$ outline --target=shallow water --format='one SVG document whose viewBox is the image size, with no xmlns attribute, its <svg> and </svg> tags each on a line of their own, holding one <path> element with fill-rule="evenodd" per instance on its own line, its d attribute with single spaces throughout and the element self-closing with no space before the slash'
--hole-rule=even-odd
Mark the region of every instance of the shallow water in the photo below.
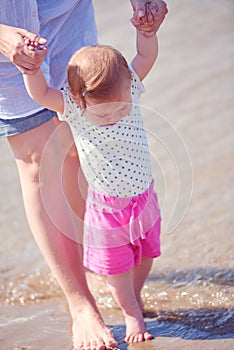
<svg viewBox="0 0 234 350">
<path fill-rule="evenodd" d="M 234 146 L 233 133 L 234 49 L 232 44 L 234 2 L 224 0 L 221 7 L 218 0 L 192 1 L 169 2 L 169 15 L 159 34 L 160 54 L 157 65 L 145 82 L 147 91 L 142 101 L 153 163 L 154 175 L 163 211 L 162 254 L 155 262 L 151 273 L 142 293 L 144 303 L 147 326 L 156 337 L 154 341 L 132 346 L 131 349 L 197 349 L 229 350 L 234 347 L 234 316 L 233 215 L 234 196 L 233 189 L 234 174 L 232 169 Z M 0 347 L 4 349 L 38 349 L 51 350 L 57 348 L 70 349 L 70 325 L 64 298 L 33 240 L 25 218 L 16 168 L 6 140 L 0 140 L 0 209 L 0 233 L 1 237 L 0 254 Z M 108 2 L 95 1 L 100 42 L 114 45 L 131 58 L 134 46 L 130 37 L 128 19 L 131 11 L 123 0 L 119 1 L 114 17 L 112 11 L 117 2 L 113 0 Z M 107 323 L 112 326 L 121 350 L 128 346 L 122 343 L 124 332 L 123 318 L 106 286 L 104 277 L 87 273 L 90 286 Z M 172 226 L 181 221 L 177 228 L 168 233 L 171 212 L 178 196 L 179 200 Z"/>
</svg>

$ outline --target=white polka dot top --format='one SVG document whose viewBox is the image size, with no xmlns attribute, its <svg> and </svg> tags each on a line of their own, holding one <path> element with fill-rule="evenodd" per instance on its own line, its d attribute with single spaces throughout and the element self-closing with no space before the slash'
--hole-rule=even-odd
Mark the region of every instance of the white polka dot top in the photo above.
<svg viewBox="0 0 234 350">
<path fill-rule="evenodd" d="M 68 87 L 64 88 L 63 92 L 65 109 L 63 115 L 59 114 L 59 119 L 69 123 L 75 142 L 79 154 L 81 166 L 88 183 L 94 189 L 107 195 L 121 197 L 131 197 L 139 195 L 146 191 L 149 187 L 152 181 L 152 177 L 151 162 L 147 139 L 140 110 L 139 102 L 139 98 L 144 89 L 143 85 L 130 65 L 132 73 L 132 85 L 131 89 L 132 99 L 132 108 L 131 112 L 117 123 L 112 125 L 100 126 L 95 125 L 88 121 L 79 106 L 70 98 Z"/>
</svg>

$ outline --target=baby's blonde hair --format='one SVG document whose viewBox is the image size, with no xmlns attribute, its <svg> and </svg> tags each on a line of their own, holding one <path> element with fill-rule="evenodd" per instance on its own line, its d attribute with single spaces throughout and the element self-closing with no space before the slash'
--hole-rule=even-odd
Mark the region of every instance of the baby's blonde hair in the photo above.
<svg viewBox="0 0 234 350">
<path fill-rule="evenodd" d="M 82 108 L 86 108 L 86 104 L 85 97 L 93 98 L 94 100 L 107 101 L 113 101 L 117 98 L 120 87 L 124 80 L 125 79 L 131 80 L 131 74 L 126 60 L 118 50 L 106 45 L 98 45 L 96 46 L 86 46 L 75 52 L 68 63 L 67 72 L 68 82 L 71 94 L 79 100 Z"/>
</svg>

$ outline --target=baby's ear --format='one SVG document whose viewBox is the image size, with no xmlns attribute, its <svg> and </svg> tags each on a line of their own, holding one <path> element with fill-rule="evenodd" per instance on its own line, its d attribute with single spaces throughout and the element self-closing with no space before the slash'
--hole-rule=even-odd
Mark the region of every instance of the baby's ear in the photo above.
<svg viewBox="0 0 234 350">
<path fill-rule="evenodd" d="M 78 98 L 80 97 L 74 96 L 70 91 L 69 94 L 72 99 L 77 105 L 81 107 L 82 106 L 82 102 L 81 99 Z"/>
</svg>

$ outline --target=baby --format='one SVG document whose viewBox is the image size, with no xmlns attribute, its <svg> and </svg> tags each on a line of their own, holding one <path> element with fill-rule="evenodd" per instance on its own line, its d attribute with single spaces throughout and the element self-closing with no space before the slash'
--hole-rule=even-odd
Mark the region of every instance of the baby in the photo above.
<svg viewBox="0 0 234 350">
<path fill-rule="evenodd" d="M 66 121 L 70 126 L 79 155 L 82 169 L 89 185 L 87 194 L 83 241 L 84 257 L 84 266 L 97 273 L 107 275 L 107 280 L 114 297 L 124 314 L 126 325 L 125 341 L 131 343 L 152 339 L 153 335 L 146 330 L 142 312 L 141 290 L 150 271 L 154 258 L 160 255 L 160 212 L 152 174 L 150 155 L 139 104 L 139 98 L 144 89 L 142 81 L 150 71 L 158 55 L 158 44 L 155 29 L 139 26 L 140 20 L 133 18 L 132 22 L 136 29 L 136 54 L 129 65 L 121 53 L 111 46 L 101 45 L 84 47 L 74 53 L 68 64 L 67 71 L 68 84 L 61 91 L 49 87 L 40 69 L 34 74 L 24 76 L 25 85 L 30 96 L 41 105 L 58 113 L 58 118 L 62 121 Z M 43 49 L 36 40 L 25 39 L 25 44 L 32 50 Z M 154 3 L 149 3 L 146 10 L 154 22 L 157 11 Z"/>
</svg>

